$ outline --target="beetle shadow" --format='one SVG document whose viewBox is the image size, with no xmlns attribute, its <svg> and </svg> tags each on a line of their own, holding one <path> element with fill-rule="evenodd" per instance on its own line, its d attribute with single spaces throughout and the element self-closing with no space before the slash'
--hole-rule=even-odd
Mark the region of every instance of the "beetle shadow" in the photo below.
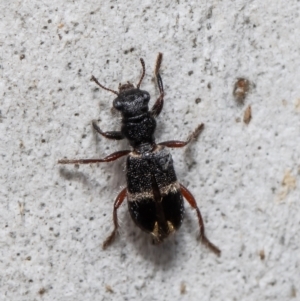
<svg viewBox="0 0 300 301">
<path fill-rule="evenodd" d="M 81 183 L 86 186 L 91 186 L 88 188 L 92 188 L 89 177 L 84 173 L 80 171 L 76 170 L 71 170 L 65 167 L 61 167 L 60 166 L 59 171 L 60 176 L 64 178 L 65 180 L 78 182 Z"/>
</svg>

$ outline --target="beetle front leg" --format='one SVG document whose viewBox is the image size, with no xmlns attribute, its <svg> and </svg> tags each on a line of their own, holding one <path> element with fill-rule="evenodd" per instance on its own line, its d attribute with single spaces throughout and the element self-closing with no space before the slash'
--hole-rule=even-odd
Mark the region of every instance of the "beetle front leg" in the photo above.
<svg viewBox="0 0 300 301">
<path fill-rule="evenodd" d="M 116 140 L 121 140 L 125 138 L 121 131 L 113 131 L 103 132 L 100 128 L 96 123 L 94 120 L 92 123 L 94 130 L 98 132 L 100 134 L 106 138 Z"/>
<path fill-rule="evenodd" d="M 188 202 L 191 206 L 191 207 L 195 209 L 197 214 L 200 230 L 200 235 L 201 241 L 217 255 L 220 256 L 221 252 L 219 248 L 209 241 L 205 234 L 205 229 L 203 219 L 201 215 L 201 213 L 198 207 L 195 199 L 188 189 L 181 184 L 180 185 L 181 191 L 183 196 Z"/>
<path fill-rule="evenodd" d="M 162 79 L 159 72 L 160 67 L 162 60 L 162 53 L 159 53 L 157 59 L 155 69 L 155 75 L 160 93 L 160 95 L 153 106 L 151 110 L 151 113 L 153 117 L 157 117 L 161 112 L 163 107 L 164 101 L 164 91 Z"/>
<path fill-rule="evenodd" d="M 103 249 L 107 249 L 105 248 L 110 245 L 114 240 L 115 238 L 119 227 L 117 213 L 118 208 L 120 207 L 124 200 L 127 194 L 127 188 L 124 188 L 119 194 L 116 199 L 114 204 L 113 215 L 114 228 L 112 232 L 103 243 Z"/>
<path fill-rule="evenodd" d="M 188 139 L 185 141 L 172 140 L 159 143 L 159 145 L 161 145 L 172 148 L 178 148 L 183 147 L 190 143 L 193 139 L 195 139 L 200 135 L 204 128 L 204 124 L 200 124 L 191 135 L 189 135 Z"/>
</svg>

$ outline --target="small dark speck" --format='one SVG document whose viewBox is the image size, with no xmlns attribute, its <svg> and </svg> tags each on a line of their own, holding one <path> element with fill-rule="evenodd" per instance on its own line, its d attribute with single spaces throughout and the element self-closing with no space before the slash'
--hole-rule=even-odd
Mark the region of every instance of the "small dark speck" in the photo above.
<svg viewBox="0 0 300 301">
<path fill-rule="evenodd" d="M 124 54 L 128 54 L 129 52 L 133 52 L 135 49 L 136 48 L 132 47 L 128 50 L 126 50 L 125 49 Z"/>
<path fill-rule="evenodd" d="M 44 66 L 44 70 L 48 70 L 48 66 Z"/>
<path fill-rule="evenodd" d="M 75 113 L 74 116 L 79 116 L 79 113 Z"/>
<path fill-rule="evenodd" d="M 49 24 L 53 22 L 52 21 L 50 18 L 48 21 Z"/>
<path fill-rule="evenodd" d="M 41 40 L 40 45 L 43 45 L 45 43 L 42 41 Z"/>
<path fill-rule="evenodd" d="M 58 214 L 57 217 L 60 218 L 61 216 L 61 214 Z"/>
<path fill-rule="evenodd" d="M 261 150 L 261 146 L 257 146 L 259 147 L 256 149 Z"/>
<path fill-rule="evenodd" d="M 43 27 L 44 31 L 45 30 L 49 28 L 46 26 Z"/>
<path fill-rule="evenodd" d="M 297 296 L 297 291 L 295 286 L 293 285 L 292 284 L 291 293 L 291 297 L 294 298 Z"/>
<path fill-rule="evenodd" d="M 106 214 L 106 213 L 104 213 L 103 215 L 105 218 Z"/>
<path fill-rule="evenodd" d="M 125 253 L 121 253 L 121 261 L 125 261 L 127 256 L 126 255 Z"/>
<path fill-rule="evenodd" d="M 38 292 L 39 295 L 44 295 L 46 293 L 46 289 L 45 288 L 41 288 Z"/>
<path fill-rule="evenodd" d="M 42 139 L 41 142 L 44 143 L 47 141 L 44 139 Z"/>
<path fill-rule="evenodd" d="M 61 83 L 61 80 L 59 78 L 58 83 Z"/>
<path fill-rule="evenodd" d="M 108 60 L 106 62 L 108 65 L 110 61 Z"/>
<path fill-rule="evenodd" d="M 210 164 L 208 163 L 211 161 L 207 160 L 205 162 L 206 164 Z"/>
<path fill-rule="evenodd" d="M 90 12 L 91 16 L 92 15 L 96 12 L 91 11 L 93 12 Z"/>
<path fill-rule="evenodd" d="M 69 62 L 67 65 L 67 69 L 70 70 L 71 68 L 71 64 L 73 63 Z"/>
<path fill-rule="evenodd" d="M 189 71 L 188 74 L 190 77 L 193 73 L 193 71 Z"/>
<path fill-rule="evenodd" d="M 215 194 L 218 194 L 219 192 L 219 190 L 217 188 L 215 191 Z"/>
<path fill-rule="evenodd" d="M 260 250 L 259 255 L 261 260 L 264 260 L 265 258 L 265 254 L 264 250 Z"/>
<path fill-rule="evenodd" d="M 20 60 L 26 59 L 25 58 L 25 54 L 21 54 L 20 56 Z"/>
<path fill-rule="evenodd" d="M 115 7 L 113 6 L 109 7 L 112 9 Z"/>
<path fill-rule="evenodd" d="M 49 230 L 52 231 L 53 231 L 53 227 L 50 227 Z"/>
<path fill-rule="evenodd" d="M 56 91 L 61 92 L 62 90 L 62 88 L 60 88 Z"/>
<path fill-rule="evenodd" d="M 257 25 L 253 24 L 253 27 L 256 28 L 256 26 Z"/>
<path fill-rule="evenodd" d="M 208 90 L 209 89 L 211 89 L 211 84 L 209 82 L 207 85 Z"/>
<path fill-rule="evenodd" d="M 31 279 L 29 279 L 29 282 L 32 283 L 34 281 Z"/>
<path fill-rule="evenodd" d="M 18 256 L 20 256 L 20 253 L 15 254 Z"/>
<path fill-rule="evenodd" d="M 197 61 L 197 58 L 195 56 L 192 60 L 193 63 Z"/>
<path fill-rule="evenodd" d="M 94 220 L 94 217 L 90 217 L 89 220 L 92 221 Z"/>
<path fill-rule="evenodd" d="M 45 203 L 40 203 L 39 208 L 40 206 L 40 210 L 41 209 L 45 207 Z"/>
<path fill-rule="evenodd" d="M 208 10 L 207 15 L 207 19 L 210 19 L 212 17 L 213 11 L 213 7 L 211 6 Z"/>
<path fill-rule="evenodd" d="M 197 104 L 201 102 L 201 98 L 196 98 L 195 103 Z"/>
<path fill-rule="evenodd" d="M 80 230 L 79 226 L 77 229 L 76 227 L 76 232 L 79 232 Z"/>
<path fill-rule="evenodd" d="M 75 89 L 74 85 L 73 87 L 72 85 L 70 88 L 71 91 L 74 91 Z"/>
<path fill-rule="evenodd" d="M 82 139 L 86 138 L 87 136 L 88 135 L 84 134 L 82 135 Z"/>
</svg>

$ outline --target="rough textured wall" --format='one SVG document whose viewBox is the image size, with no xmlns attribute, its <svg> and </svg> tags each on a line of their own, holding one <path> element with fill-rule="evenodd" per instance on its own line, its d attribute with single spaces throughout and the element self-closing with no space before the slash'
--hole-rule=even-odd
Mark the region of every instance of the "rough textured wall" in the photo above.
<svg viewBox="0 0 300 301">
<path fill-rule="evenodd" d="M 2 1 L 0 5 L 0 77 L 0 161 L 0 300 L 73 300 L 203 300 L 297 300 L 300 294 L 299 277 L 300 253 L 299 160 L 300 124 L 299 51 L 300 1 L 220 1 L 142 1 L 36 1 Z M 139 57 L 145 58 L 147 73 L 141 87 L 152 94 L 152 104 L 159 94 L 153 80 L 153 68 L 158 51 L 164 54 L 161 72 L 166 91 L 164 111 L 158 119 L 157 140 L 185 139 L 199 123 L 205 123 L 205 130 L 197 141 L 184 150 L 172 150 L 178 177 L 195 195 L 205 221 L 207 236 L 222 249 L 222 256 L 218 258 L 197 241 L 198 229 L 195 212 L 186 206 L 186 217 L 182 227 L 171 239 L 159 246 L 151 245 L 150 238 L 133 225 L 125 203 L 119 213 L 122 228 L 116 242 L 107 251 L 102 251 L 101 244 L 112 228 L 113 201 L 121 187 L 125 186 L 124 161 L 90 166 L 59 166 L 56 161 L 63 158 L 100 158 L 114 151 L 127 147 L 126 143 L 109 141 L 97 136 L 92 129 L 90 121 L 97 119 L 103 130 L 119 129 L 120 119 L 110 111 L 114 95 L 98 88 L 90 79 L 92 73 L 106 86 L 116 90 L 119 82 L 131 81 L 137 83 L 141 72 Z M 243 105 L 237 102 L 232 93 L 236 79 L 242 77 L 250 80 L 250 88 Z M 248 125 L 243 122 L 245 109 L 251 105 L 252 117 Z"/>
</svg>

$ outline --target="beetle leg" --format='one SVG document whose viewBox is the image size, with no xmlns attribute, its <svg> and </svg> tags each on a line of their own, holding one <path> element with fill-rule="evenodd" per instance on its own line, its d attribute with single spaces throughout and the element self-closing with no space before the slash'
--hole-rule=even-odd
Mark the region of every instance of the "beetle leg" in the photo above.
<svg viewBox="0 0 300 301">
<path fill-rule="evenodd" d="M 124 188 L 119 194 L 116 199 L 114 204 L 113 215 L 114 228 L 112 232 L 103 243 L 103 249 L 104 249 L 113 242 L 117 233 L 118 227 L 119 227 L 117 213 L 118 208 L 120 207 L 124 200 L 127 194 L 127 188 Z"/>
<path fill-rule="evenodd" d="M 151 113 L 153 117 L 157 117 L 161 112 L 163 107 L 164 101 L 164 91 L 162 79 L 159 72 L 160 67 L 162 60 L 162 53 L 159 53 L 157 59 L 154 74 L 155 72 L 155 75 L 160 93 L 160 95 L 153 106 L 151 110 Z"/>
<path fill-rule="evenodd" d="M 94 130 L 95 130 L 100 134 L 105 137 L 109 139 L 120 140 L 124 139 L 125 138 L 121 131 L 115 131 L 103 132 L 100 128 L 96 123 L 94 120 L 92 123 Z"/>
<path fill-rule="evenodd" d="M 161 112 L 163 107 L 164 99 L 164 92 L 162 92 L 156 101 L 151 110 L 151 114 L 153 117 L 157 117 Z"/>
<path fill-rule="evenodd" d="M 109 162 L 114 161 L 123 156 L 127 155 L 132 151 L 128 150 L 122 150 L 124 151 L 119 151 L 111 154 L 102 159 L 75 159 L 71 160 L 67 159 L 63 159 L 58 161 L 58 164 L 85 164 L 96 163 Z"/>
<path fill-rule="evenodd" d="M 172 148 L 178 148 L 186 146 L 189 143 L 194 139 L 196 139 L 200 134 L 203 130 L 204 128 L 204 124 L 200 124 L 191 135 L 189 135 L 188 139 L 185 141 L 172 140 L 159 143 L 159 145 L 161 145 Z"/>
<path fill-rule="evenodd" d="M 181 191 L 184 198 L 187 200 L 191 207 L 195 209 L 197 214 L 200 230 L 200 235 L 202 243 L 203 243 L 209 248 L 217 255 L 220 256 L 221 252 L 219 248 L 209 241 L 205 234 L 205 229 L 202 217 L 200 211 L 198 207 L 195 199 L 188 189 L 186 188 L 181 184 L 180 185 Z"/>
</svg>

